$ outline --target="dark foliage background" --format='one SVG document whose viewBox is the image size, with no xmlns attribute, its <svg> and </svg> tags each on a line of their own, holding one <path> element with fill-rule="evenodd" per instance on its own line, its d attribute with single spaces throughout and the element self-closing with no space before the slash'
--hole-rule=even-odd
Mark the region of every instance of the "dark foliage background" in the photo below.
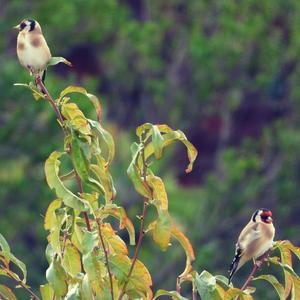
<svg viewBox="0 0 300 300">
<path fill-rule="evenodd" d="M 15 252 L 29 267 L 29 282 L 37 288 L 43 281 L 46 264 L 43 252 L 46 244 L 46 233 L 43 228 L 43 214 L 53 195 L 45 183 L 43 165 L 50 152 L 62 146 L 62 135 L 50 106 L 45 102 L 35 102 L 29 92 L 13 86 L 13 82 L 29 82 L 29 74 L 19 66 L 15 52 L 16 34 L 11 28 L 26 16 L 37 19 L 41 24 L 53 55 L 67 57 L 75 66 L 71 69 L 63 65 L 51 69 L 46 80 L 48 88 L 55 97 L 63 87 L 72 84 L 81 85 L 102 99 L 106 127 L 113 133 L 118 149 L 117 157 L 112 167 L 118 191 L 117 202 L 125 206 L 133 219 L 141 211 L 142 202 L 135 193 L 126 175 L 130 154 L 129 147 L 134 138 L 134 128 L 143 122 L 166 123 L 173 127 L 182 129 L 199 150 L 199 157 L 192 174 L 184 175 L 186 160 L 183 148 L 174 148 L 157 167 L 166 183 L 172 213 L 193 243 L 197 256 L 194 266 L 200 272 L 204 268 L 213 273 L 226 274 L 233 254 L 235 240 L 241 228 L 256 208 L 267 207 L 273 210 L 277 230 L 276 239 L 289 239 L 296 244 L 300 244 L 299 202 L 300 159 L 299 111 L 300 107 L 299 66 L 300 44 L 300 2 L 296 0 L 275 1 L 241 0 L 182 1 L 178 0 L 137 0 L 42 1 L 0 0 L 0 184 L 0 228 Z M 155 287 L 174 289 L 176 276 L 183 267 L 184 261 L 182 251 L 172 247 L 164 254 L 147 239 L 140 255 L 152 272 Z M 246 266 L 235 280 L 237 286 L 246 275 Z M 82 106 L 87 112 L 90 106 L 82 101 Z"/>
</svg>

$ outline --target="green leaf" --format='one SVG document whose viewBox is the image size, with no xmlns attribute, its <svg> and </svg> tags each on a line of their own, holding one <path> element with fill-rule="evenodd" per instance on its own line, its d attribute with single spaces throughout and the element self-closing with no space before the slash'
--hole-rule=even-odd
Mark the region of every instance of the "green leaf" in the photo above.
<svg viewBox="0 0 300 300">
<path fill-rule="evenodd" d="M 26 265 L 12 254 L 10 251 L 10 248 L 6 240 L 3 236 L 4 235 L 0 234 L 0 245 L 1 249 L 0 254 L 3 256 L 7 263 L 12 262 L 22 271 L 23 278 L 22 280 L 25 284 L 26 282 L 27 272 Z M 14 273 L 13 274 L 18 278 L 18 275 Z"/>
<path fill-rule="evenodd" d="M 88 300 L 93 299 L 93 292 L 89 282 L 89 279 L 87 274 L 85 274 L 82 281 L 82 286 L 81 288 L 83 300 Z"/>
<path fill-rule="evenodd" d="M 67 275 L 63 268 L 59 259 L 54 258 L 50 265 L 49 266 L 46 272 L 46 277 L 49 283 L 54 290 L 56 295 L 56 296 L 60 297 L 61 296 L 65 296 L 67 292 L 67 285 L 66 281 L 67 279 Z"/>
<path fill-rule="evenodd" d="M 195 257 L 193 248 L 188 238 L 173 224 L 172 229 L 172 236 L 180 243 L 184 250 L 186 254 L 186 265 L 185 269 L 182 274 L 181 274 L 178 276 L 183 278 L 190 273 L 192 269 L 192 265 L 191 264 Z"/>
<path fill-rule="evenodd" d="M 171 299 L 182 300 L 188 300 L 188 299 L 180 295 L 178 292 L 174 291 L 168 291 L 161 289 L 159 289 L 156 293 L 153 299 L 154 300 L 161 296 L 169 296 L 173 298 Z"/>
<path fill-rule="evenodd" d="M 137 192 L 143 196 L 147 198 L 151 198 L 151 192 L 148 187 L 143 180 L 139 169 L 137 165 L 138 156 L 139 156 L 143 148 L 143 146 L 136 143 L 133 143 L 131 147 L 132 155 L 132 160 L 127 170 L 127 173 L 133 184 Z"/>
<path fill-rule="evenodd" d="M 63 63 L 71 67 L 72 67 L 72 63 L 65 59 L 66 58 L 60 57 L 51 57 L 49 61 L 48 62 L 46 67 L 52 66 L 56 65 L 60 63 Z"/>
<path fill-rule="evenodd" d="M 40 287 L 40 291 L 42 298 L 42 300 L 53 300 L 54 295 L 54 291 L 50 285 L 51 284 L 44 284 L 46 285 L 41 285 Z"/>
<path fill-rule="evenodd" d="M 109 216 L 113 216 L 119 220 L 119 229 L 123 229 L 126 227 L 127 230 L 129 235 L 130 245 L 135 245 L 135 230 L 133 225 L 131 221 L 128 217 L 124 208 L 118 206 L 114 204 L 105 204 L 107 205 L 101 207 L 96 213 L 97 217 L 104 219 Z"/>
<path fill-rule="evenodd" d="M 60 99 L 61 99 L 68 94 L 73 93 L 79 93 L 84 95 L 91 101 L 95 108 L 97 116 L 98 122 L 100 122 L 101 116 L 101 111 L 102 111 L 100 103 L 98 97 L 97 97 L 94 95 L 87 92 L 84 88 L 76 86 L 70 86 L 66 88 L 60 93 Z"/>
<path fill-rule="evenodd" d="M 153 133 L 152 134 L 152 142 L 154 150 L 154 154 L 156 159 L 160 159 L 162 155 L 163 147 L 164 140 L 157 126 L 155 125 L 153 125 L 152 129 Z"/>
<path fill-rule="evenodd" d="M 85 254 L 94 250 L 94 248 L 98 246 L 99 242 L 98 234 L 97 231 L 92 232 L 88 231 L 85 231 L 83 236 L 82 245 L 82 253 Z"/>
<path fill-rule="evenodd" d="M 55 199 L 57 200 L 53 200 L 48 207 L 45 215 L 44 224 L 44 228 L 47 230 L 49 230 L 55 227 L 57 221 L 56 219 L 56 215 L 55 213 L 56 209 L 60 208 L 62 204 L 62 201 L 59 199 Z"/>
<path fill-rule="evenodd" d="M 196 274 L 195 278 L 195 282 L 197 289 L 198 292 L 201 298 L 201 300 L 208 300 L 213 299 L 215 300 L 222 299 L 217 297 L 218 295 L 216 289 L 216 278 L 208 272 L 204 270 L 200 275 Z"/>
<path fill-rule="evenodd" d="M 69 289 L 67 294 L 65 298 L 63 299 L 66 300 L 82 300 L 81 296 L 80 295 L 80 287 L 78 283 L 71 285 L 69 285 Z"/>
<path fill-rule="evenodd" d="M 0 285 L 0 298 L 4 300 L 17 300 L 17 299 L 15 295 L 9 287 L 8 289 L 8 287 L 1 284 Z"/>
<path fill-rule="evenodd" d="M 241 290 L 236 288 L 230 288 L 230 289 L 226 291 L 225 295 L 224 300 L 231 300 L 235 299 L 238 295 L 240 296 L 240 300 L 253 300 L 252 296 L 247 294 Z"/>
<path fill-rule="evenodd" d="M 80 145 L 82 143 L 81 142 L 78 137 L 74 134 L 72 134 L 72 149 L 71 156 L 74 168 L 81 179 L 90 187 L 94 190 L 104 195 L 105 192 L 103 186 L 96 180 L 91 177 L 90 178 L 89 171 L 90 168 L 89 161 L 85 155 Z"/>
<path fill-rule="evenodd" d="M 65 246 L 64 253 L 64 255 L 62 261 L 62 266 L 64 267 L 65 271 L 72 275 L 74 277 L 79 273 L 81 272 L 81 258 L 79 253 L 75 246 L 69 243 Z"/>
<path fill-rule="evenodd" d="M 149 225 L 148 230 L 151 230 L 153 239 L 154 241 L 160 248 L 163 251 L 167 250 L 167 249 L 170 244 L 171 235 L 172 229 L 173 224 L 169 215 L 168 211 L 164 210 L 162 210 L 161 212 L 160 210 L 157 220 L 153 222 Z"/>
<path fill-rule="evenodd" d="M 33 82 L 28 83 L 30 84 L 16 83 L 15 82 L 14 86 L 21 86 L 26 88 L 30 90 L 31 91 L 33 96 L 35 100 L 39 100 L 41 98 L 45 98 L 45 95 L 42 93 L 41 92 Z"/>
<path fill-rule="evenodd" d="M 45 166 L 45 173 L 47 182 L 50 188 L 55 190 L 57 196 L 62 199 L 65 205 L 77 210 L 82 211 L 89 211 L 89 206 L 88 202 L 82 199 L 74 194 L 64 186 L 63 182 L 59 179 L 59 170 L 60 162 L 58 159 L 65 153 L 55 151 L 54 150 L 46 161 Z"/>
<path fill-rule="evenodd" d="M 162 135 L 163 141 L 160 145 L 161 145 L 160 148 L 164 148 L 169 145 L 177 141 L 181 141 L 186 147 L 189 160 L 189 164 L 187 168 L 186 169 L 186 173 L 188 173 L 192 171 L 193 165 L 198 153 L 197 149 L 190 143 L 183 132 L 179 130 L 174 131 L 169 127 L 165 125 L 157 125 L 158 129 L 162 132 L 162 131 L 167 133 Z M 150 143 L 146 146 L 145 151 L 145 158 L 148 159 L 155 151 L 153 143 Z"/>
<path fill-rule="evenodd" d="M 104 141 L 105 145 L 106 144 L 108 151 L 108 156 L 106 159 L 108 165 L 110 165 L 115 155 L 115 144 L 112 135 L 106 130 L 102 127 L 100 123 L 92 120 L 88 119 L 88 121 L 93 130 L 96 134 L 100 140 Z"/>
<path fill-rule="evenodd" d="M 159 213 L 160 210 L 168 210 L 168 199 L 167 192 L 166 192 L 164 184 L 161 178 L 153 175 L 149 175 L 148 177 L 147 175 L 147 181 L 153 192 L 153 200 L 151 200 L 151 203 L 155 205 L 157 208 Z"/>
<path fill-rule="evenodd" d="M 252 280 L 265 280 L 269 282 L 275 289 L 280 299 L 281 300 L 285 300 L 284 289 L 284 288 L 279 282 L 276 278 L 275 276 L 271 275 L 261 275 L 257 277 Z"/>
</svg>

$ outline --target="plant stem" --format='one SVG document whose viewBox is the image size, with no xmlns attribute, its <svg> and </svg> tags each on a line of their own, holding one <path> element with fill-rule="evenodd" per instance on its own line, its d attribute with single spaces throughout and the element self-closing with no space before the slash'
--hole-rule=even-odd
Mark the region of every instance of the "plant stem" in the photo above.
<svg viewBox="0 0 300 300">
<path fill-rule="evenodd" d="M 61 125 L 63 129 L 65 136 L 69 135 L 68 134 L 67 130 L 64 125 L 64 119 L 57 105 L 51 96 L 44 84 L 39 74 L 35 74 L 35 77 L 36 83 L 41 89 L 45 96 L 47 100 L 52 106 Z M 78 174 L 76 172 L 76 180 L 78 188 L 80 193 L 83 193 L 82 181 Z M 83 212 L 87 228 L 88 231 L 91 231 L 91 228 L 89 218 L 87 213 Z M 72 150 L 70 144 L 70 152 L 67 154 L 70 154 Z"/>
<path fill-rule="evenodd" d="M 14 280 L 31 295 L 32 298 L 36 300 L 41 300 L 30 288 L 26 286 L 26 284 L 22 283 L 24 282 L 14 277 L 11 273 L 9 269 L 6 269 L 6 274 L 8 274 L 8 276 Z"/>
<path fill-rule="evenodd" d="M 145 198 L 144 199 L 142 215 L 141 218 L 140 216 L 141 222 L 139 236 L 137 245 L 134 254 L 130 268 L 120 294 L 118 300 L 121 300 L 125 292 L 127 286 L 129 282 L 130 276 L 131 276 L 138 257 L 141 247 L 144 235 L 145 235 L 145 220 L 147 212 L 148 204 L 149 199 Z M 147 165 L 144 152 L 145 146 L 144 142 L 141 142 L 144 144 L 144 148 L 142 149 L 141 153 L 143 164 L 143 179 L 145 184 L 147 184 Z"/>
<path fill-rule="evenodd" d="M 111 299 L 114 300 L 114 296 L 113 281 L 112 275 L 109 264 L 108 256 L 108 252 L 105 246 L 105 245 L 102 233 L 101 226 L 99 219 L 96 218 L 96 223 L 97 221 L 99 235 L 102 247 L 104 252 L 105 258 L 105 262 L 109 276 L 110 283 L 111 295 Z"/>
<path fill-rule="evenodd" d="M 259 260 L 255 263 L 253 268 L 246 280 L 241 289 L 242 291 L 246 290 L 252 281 L 257 270 L 259 270 L 263 263 L 270 254 L 272 250 L 270 249 L 264 254 L 263 255 Z M 238 296 L 234 299 L 239 299 L 239 296 Z"/>
</svg>

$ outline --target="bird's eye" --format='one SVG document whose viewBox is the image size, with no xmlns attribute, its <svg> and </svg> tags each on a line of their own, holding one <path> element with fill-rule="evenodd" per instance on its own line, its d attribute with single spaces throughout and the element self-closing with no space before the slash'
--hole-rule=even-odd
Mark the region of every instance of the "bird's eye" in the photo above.
<svg viewBox="0 0 300 300">
<path fill-rule="evenodd" d="M 23 21 L 20 25 L 20 31 L 24 29 L 26 26 L 26 25 Z"/>
</svg>

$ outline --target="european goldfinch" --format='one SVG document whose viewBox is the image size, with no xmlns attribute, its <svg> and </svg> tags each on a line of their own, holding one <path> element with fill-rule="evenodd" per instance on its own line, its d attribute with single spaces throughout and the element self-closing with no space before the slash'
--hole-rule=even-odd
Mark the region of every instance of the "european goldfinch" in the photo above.
<svg viewBox="0 0 300 300">
<path fill-rule="evenodd" d="M 19 33 L 17 39 L 17 53 L 20 64 L 30 71 L 31 74 L 39 74 L 44 79 L 46 66 L 51 57 L 50 51 L 46 41 L 43 35 L 40 24 L 35 20 L 25 19 L 20 22 L 21 23 L 13 28 L 19 29 Z"/>
<path fill-rule="evenodd" d="M 229 284 L 231 281 L 233 276 L 238 269 L 242 267 L 245 263 L 251 259 L 255 259 L 261 256 L 266 252 L 272 247 L 275 233 L 275 229 L 272 222 L 272 212 L 267 209 L 262 208 L 255 211 L 251 218 L 251 219 L 241 232 L 238 238 L 236 245 L 236 249 L 235 256 L 232 263 L 230 267 Z"/>
</svg>

